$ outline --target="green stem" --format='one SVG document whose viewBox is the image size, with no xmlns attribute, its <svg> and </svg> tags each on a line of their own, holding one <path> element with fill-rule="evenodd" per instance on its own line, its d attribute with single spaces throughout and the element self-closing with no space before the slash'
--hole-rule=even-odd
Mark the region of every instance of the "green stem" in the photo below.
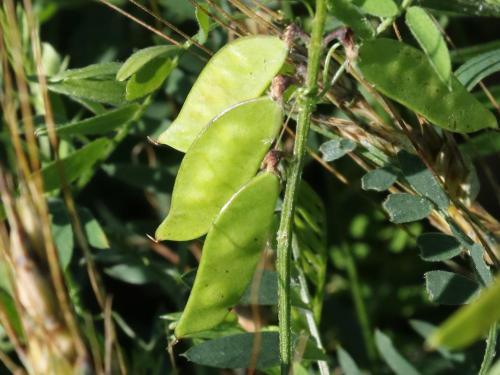
<svg viewBox="0 0 500 375">
<path fill-rule="evenodd" d="M 492 363 L 495 357 L 496 351 L 495 352 L 497 341 L 497 325 L 496 323 L 491 326 L 486 342 L 486 348 L 480 370 L 478 375 L 485 375 L 488 373 Z"/>
<path fill-rule="evenodd" d="M 346 269 L 348 276 L 350 289 L 361 330 L 365 346 L 365 349 L 369 360 L 372 366 L 376 363 L 377 357 L 377 353 L 375 345 L 370 322 L 361 290 L 357 271 L 355 261 L 347 244 L 342 244 L 341 246 L 346 262 Z"/>
<path fill-rule="evenodd" d="M 316 11 L 310 43 L 308 50 L 308 64 L 305 91 L 298 99 L 298 106 L 299 114 L 297 123 L 296 136 L 294 147 L 293 159 L 288 173 L 284 199 L 282 209 L 280 225 L 277 238 L 277 269 L 279 277 L 279 306 L 278 310 L 280 345 L 281 375 L 288 375 L 290 369 L 292 356 L 291 317 L 290 280 L 291 242 L 292 221 L 294 213 L 296 194 L 300 181 L 306 149 L 306 145 L 310 124 L 310 119 L 315 103 L 315 97 L 317 93 L 317 79 L 320 66 L 320 59 L 322 48 L 322 38 L 326 15 L 326 0 L 316 0 Z"/>
</svg>

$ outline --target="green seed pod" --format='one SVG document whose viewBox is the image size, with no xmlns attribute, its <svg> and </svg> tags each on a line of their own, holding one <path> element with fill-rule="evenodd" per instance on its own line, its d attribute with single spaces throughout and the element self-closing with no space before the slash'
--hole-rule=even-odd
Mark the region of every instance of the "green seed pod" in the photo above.
<svg viewBox="0 0 500 375">
<path fill-rule="evenodd" d="M 451 91 L 435 72 L 426 55 L 421 51 L 395 40 L 382 38 L 366 42 L 360 47 L 357 65 L 365 79 L 374 85 L 376 89 L 392 99 L 420 114 L 435 125 L 450 131 L 461 133 L 469 133 L 485 128 L 497 128 L 496 118 L 471 94 L 464 87 L 455 77 L 451 77 Z"/>
<path fill-rule="evenodd" d="M 237 304 L 251 280 L 268 237 L 272 222 L 273 214 L 280 190 L 279 178 L 273 173 L 264 172 L 251 180 L 238 191 L 223 208 L 215 220 L 207 236 L 204 246 L 200 263 L 192 290 L 182 316 L 175 329 L 176 338 L 181 338 L 190 334 L 210 329 L 222 322 L 228 313 L 230 308 Z"/>
<path fill-rule="evenodd" d="M 281 107 L 270 98 L 264 97 L 239 104 L 229 109 L 213 120 L 198 137 L 189 149 L 181 164 L 173 189 L 171 206 L 168 216 L 158 228 L 155 235 L 157 240 L 173 240 L 182 241 L 194 239 L 207 233 L 215 217 L 223 206 L 236 191 L 256 174 L 262 161 L 278 132 L 282 123 L 283 112 Z"/>
<path fill-rule="evenodd" d="M 286 44 L 277 37 L 263 36 L 252 36 L 238 39 L 228 44 L 212 57 L 199 76 L 186 99 L 178 116 L 166 131 L 160 135 L 158 142 L 172 147 L 185 153 L 198 134 L 214 117 L 227 108 L 240 102 L 259 97 L 269 85 L 274 76 L 278 73 L 286 59 L 287 53 Z"/>
</svg>

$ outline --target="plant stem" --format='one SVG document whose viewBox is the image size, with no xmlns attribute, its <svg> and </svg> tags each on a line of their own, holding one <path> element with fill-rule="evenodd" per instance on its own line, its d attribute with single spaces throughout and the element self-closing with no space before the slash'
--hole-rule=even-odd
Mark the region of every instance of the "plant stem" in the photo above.
<svg viewBox="0 0 500 375">
<path fill-rule="evenodd" d="M 320 66 L 320 59 L 322 48 L 322 38 L 326 15 L 326 0 L 316 0 L 316 10 L 310 44 L 308 50 L 308 62 L 305 92 L 299 96 L 298 103 L 299 114 L 297 124 L 296 136 L 292 161 L 289 169 L 277 239 L 277 269 L 279 277 L 279 307 L 278 311 L 279 323 L 281 375 L 288 375 L 291 363 L 292 353 L 291 323 L 290 274 L 292 221 L 294 213 L 296 194 L 300 182 L 310 123 L 310 117 L 314 107 L 317 90 L 317 79 Z"/>
<path fill-rule="evenodd" d="M 361 330 L 365 346 L 365 349 L 369 360 L 372 366 L 374 365 L 377 359 L 377 353 L 375 345 L 370 322 L 365 303 L 362 294 L 359 281 L 358 274 L 354 258 L 347 244 L 343 243 L 341 246 L 346 262 L 346 269 L 348 276 L 350 289 Z"/>
<path fill-rule="evenodd" d="M 318 327 L 313 311 L 304 308 L 303 312 L 311 335 L 315 341 L 318 348 L 324 350 Z M 300 295 L 303 302 L 307 304 L 311 304 L 311 297 L 307 283 L 307 281 L 303 271 L 300 267 L 297 267 L 298 274 L 298 278 L 300 289 Z M 293 235 L 292 242 L 292 250 L 294 261 L 298 261 L 300 255 L 300 251 L 296 235 Z M 319 370 L 320 375 L 330 375 L 327 361 L 319 360 L 318 359 L 317 363 Z"/>
<path fill-rule="evenodd" d="M 497 336 L 497 328 L 498 328 L 495 322 L 490 328 L 488 336 L 486 342 L 486 347 L 485 352 L 481 366 L 478 375 L 485 375 L 488 373 L 492 363 L 495 357 L 496 352 Z"/>
</svg>

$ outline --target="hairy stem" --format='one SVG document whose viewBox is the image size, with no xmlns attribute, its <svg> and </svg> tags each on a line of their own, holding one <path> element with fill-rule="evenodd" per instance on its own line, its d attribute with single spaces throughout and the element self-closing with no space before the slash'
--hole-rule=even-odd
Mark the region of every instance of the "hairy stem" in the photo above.
<svg viewBox="0 0 500 375">
<path fill-rule="evenodd" d="M 492 363 L 495 357 L 496 352 L 495 348 L 497 343 L 497 325 L 496 323 L 491 326 L 486 342 L 486 348 L 480 370 L 478 375 L 485 375 L 488 373 Z"/>
<path fill-rule="evenodd" d="M 290 281 L 291 239 L 292 221 L 294 213 L 296 194 L 300 181 L 306 149 L 306 143 L 310 126 L 310 118 L 314 107 L 317 90 L 317 79 L 320 66 L 320 59 L 322 48 L 322 38 L 326 14 L 326 0 L 316 0 L 316 11 L 310 43 L 308 50 L 308 64 L 305 91 L 298 99 L 298 108 L 299 112 L 293 158 L 288 174 L 277 241 L 277 269 L 279 277 L 279 308 L 278 313 L 279 323 L 281 374 L 287 375 L 290 369 L 292 354 L 291 319 Z"/>
</svg>

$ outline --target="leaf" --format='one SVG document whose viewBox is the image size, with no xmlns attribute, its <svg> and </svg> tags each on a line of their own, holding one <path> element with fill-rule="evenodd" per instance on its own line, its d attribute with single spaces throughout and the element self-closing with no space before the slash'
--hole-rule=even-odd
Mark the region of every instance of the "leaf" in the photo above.
<svg viewBox="0 0 500 375">
<path fill-rule="evenodd" d="M 383 94 L 418 113 L 426 118 L 435 125 L 453 132 L 464 133 L 473 132 L 485 128 L 497 128 L 497 122 L 495 116 L 490 112 L 471 94 L 463 86 L 456 78 L 452 77 L 451 90 L 435 73 L 425 54 L 418 50 L 403 43 L 391 39 L 379 38 L 369 41 L 365 41 L 359 50 L 357 65 L 366 80 L 373 84 L 375 88 Z"/>
<path fill-rule="evenodd" d="M 54 92 L 79 99 L 84 99 L 104 104 L 117 105 L 124 103 L 125 89 L 125 84 L 114 80 L 104 80 L 100 81 L 96 80 L 86 80 L 69 79 L 62 82 L 49 84 L 48 89 Z"/>
<path fill-rule="evenodd" d="M 278 298 L 278 278 L 276 272 L 265 270 L 258 270 L 255 277 L 253 282 L 249 285 L 247 289 L 244 293 L 240 301 L 241 304 L 248 305 L 252 304 L 265 305 L 276 305 Z M 258 272 L 261 272 L 260 282 L 255 298 L 253 295 L 254 282 L 260 281 L 256 278 Z"/>
<path fill-rule="evenodd" d="M 449 87 L 451 83 L 451 61 L 447 45 L 440 31 L 433 20 L 424 9 L 417 6 L 411 6 L 406 13 L 406 23 L 410 30 L 422 49 L 428 57 L 431 64 L 442 81 Z"/>
<path fill-rule="evenodd" d="M 353 0 L 353 3 L 361 8 L 364 12 L 377 17 L 394 17 L 399 13 L 399 9 L 397 4 L 392 0 Z"/>
<path fill-rule="evenodd" d="M 69 69 L 52 77 L 51 77 L 50 81 L 55 82 L 70 79 L 78 80 L 91 78 L 94 79 L 107 79 L 111 78 L 116 75 L 117 72 L 120 68 L 121 64 L 116 62 L 107 62 L 105 63 L 94 64 L 81 68 L 73 69 Z"/>
<path fill-rule="evenodd" d="M 293 222 L 293 231 L 298 247 L 298 252 L 297 267 L 301 269 L 314 288 L 311 292 L 312 296 L 311 300 L 312 308 L 316 318 L 320 319 L 321 311 L 324 298 L 324 286 L 326 277 L 327 257 L 327 244 L 326 211 L 322 200 L 312 187 L 304 181 L 302 181 L 299 188 Z"/>
<path fill-rule="evenodd" d="M 462 250 L 460 242 L 453 237 L 442 233 L 437 232 L 435 233 L 424 233 L 417 238 L 417 244 L 420 250 L 420 255 L 423 260 L 435 262 L 448 260 L 460 254 Z"/>
<path fill-rule="evenodd" d="M 130 77 L 137 72 L 147 64 L 151 61 L 158 57 L 168 54 L 170 56 L 179 51 L 178 47 L 170 45 L 160 45 L 146 48 L 139 50 L 133 54 L 125 61 L 116 75 L 116 79 L 119 81 L 123 81 Z"/>
<path fill-rule="evenodd" d="M 139 164 L 121 163 L 115 163 L 111 164 L 106 164 L 101 167 L 104 171 L 108 175 L 134 187 L 160 193 L 164 193 L 166 191 L 171 191 L 174 183 L 175 171 L 171 170 L 167 168 L 158 166 L 154 168 Z"/>
<path fill-rule="evenodd" d="M 418 157 L 403 150 L 398 153 L 398 160 L 402 171 L 405 178 L 416 192 L 432 201 L 439 208 L 446 212 L 450 203 L 447 195 L 443 189 L 440 183 L 432 173 Z"/>
<path fill-rule="evenodd" d="M 368 190 L 383 191 L 387 190 L 396 182 L 397 178 L 397 174 L 389 167 L 381 167 L 368 172 L 362 177 L 361 181 L 363 190 Z"/>
<path fill-rule="evenodd" d="M 105 269 L 104 272 L 108 275 L 116 279 L 130 284 L 137 285 L 142 285 L 154 282 L 156 279 L 154 274 L 150 272 L 147 266 L 143 264 L 136 262 L 138 263 L 126 262 L 128 263 L 123 263 L 112 266 Z"/>
<path fill-rule="evenodd" d="M 469 156 L 474 159 L 488 156 L 500 152 L 500 132 L 490 131 L 486 132 L 483 132 L 480 134 L 471 138 L 464 143 L 459 146 L 461 151 Z"/>
<path fill-rule="evenodd" d="M 493 280 L 492 274 L 490 268 L 486 263 L 484 259 L 484 255 L 485 251 L 484 247 L 478 244 L 475 244 L 469 247 L 469 251 L 473 268 L 474 268 L 479 279 L 483 286 L 487 286 L 491 284 Z"/>
<path fill-rule="evenodd" d="M 152 60 L 146 64 L 129 79 L 126 88 L 126 99 L 130 101 L 144 96 L 154 91 L 160 87 L 168 76 L 177 65 L 177 60 L 178 59 L 160 56 Z"/>
<path fill-rule="evenodd" d="M 468 250 L 471 258 L 471 262 L 473 267 L 480 282 L 485 286 L 490 285 L 492 280 L 492 274 L 483 257 L 485 250 L 482 245 L 477 244 L 450 218 L 448 218 L 447 221 L 452 233 L 455 237 L 461 244 L 464 247 Z"/>
<path fill-rule="evenodd" d="M 468 60 L 482 54 L 490 51 L 495 50 L 500 48 L 500 40 L 495 40 L 488 42 L 475 44 L 462 48 L 455 49 L 450 51 L 451 57 L 454 63 L 464 63 Z"/>
<path fill-rule="evenodd" d="M 105 134 L 133 120 L 141 107 L 137 104 L 132 104 L 111 110 L 99 115 L 79 121 L 61 125 L 56 128 L 56 132 L 59 136 L 82 135 L 98 135 Z M 37 130 L 36 134 L 39 136 L 46 135 L 48 132 L 47 128 L 42 128 Z"/>
<path fill-rule="evenodd" d="M 99 223 L 92 214 L 91 211 L 81 206 L 78 210 L 85 233 L 88 241 L 91 246 L 98 249 L 107 249 L 110 247 L 109 242 L 106 235 L 104 231 Z"/>
<path fill-rule="evenodd" d="M 456 312 L 441 325 L 428 340 L 428 344 L 434 348 L 441 347 L 445 347 L 449 349 L 461 349 L 471 344 L 485 334 L 492 325 L 500 319 L 500 306 L 498 302 L 500 299 L 500 279 L 497 279 L 492 286 L 482 291 L 481 295 L 475 301 L 468 305 L 463 307 Z"/>
<path fill-rule="evenodd" d="M 210 18 L 202 4 L 198 5 L 195 10 L 195 14 L 196 20 L 198 24 L 199 30 L 197 34 L 197 39 L 200 44 L 204 44 L 207 40 L 210 29 Z"/>
<path fill-rule="evenodd" d="M 376 329 L 375 334 L 375 342 L 378 350 L 381 356 L 388 366 L 393 370 L 395 374 L 400 375 L 419 375 L 419 372 L 396 350 L 390 338 L 380 331 Z"/>
<path fill-rule="evenodd" d="M 360 37 L 362 39 L 368 39 L 374 37 L 375 31 L 368 20 L 363 14 L 360 9 L 349 0 L 336 0 L 332 8 L 332 12 L 335 17 L 341 21 L 346 25 L 352 28 L 356 36 Z"/>
<path fill-rule="evenodd" d="M 459 14 L 463 14 L 469 17 L 474 16 L 487 16 L 500 17 L 500 5 L 497 0 L 449 0 L 445 1 L 441 0 L 417 0 L 424 6 L 434 9 L 454 12 Z"/>
<path fill-rule="evenodd" d="M 91 168 L 106 155 L 111 144 L 110 141 L 104 138 L 99 138 L 59 161 L 62 164 L 65 181 L 69 184 L 77 179 Z M 61 185 L 59 171 L 59 167 L 55 161 L 42 168 L 40 172 L 43 178 L 45 191 L 51 191 L 60 188 Z"/>
<path fill-rule="evenodd" d="M 236 369 L 237 368 L 246 368 L 251 364 L 253 344 L 255 334 L 243 333 L 224 337 L 204 342 L 189 349 L 184 355 L 188 360 L 197 364 L 211 367 Z M 275 366 L 279 364 L 279 338 L 277 332 L 261 332 L 256 363 L 256 369 L 264 369 Z"/>
<path fill-rule="evenodd" d="M 497 360 L 490 370 L 488 374 L 489 375 L 500 375 L 500 360 Z"/>
<path fill-rule="evenodd" d="M 420 336 L 426 340 L 435 332 L 437 328 L 436 326 L 425 321 L 417 320 L 410 320 L 409 322 L 411 326 Z M 465 358 L 464 353 L 452 353 L 445 349 L 441 348 L 437 348 L 437 350 L 443 357 L 452 361 L 460 362 L 460 363 L 464 362 Z"/>
<path fill-rule="evenodd" d="M 466 62 L 456 70 L 455 74 L 459 81 L 470 91 L 481 81 L 485 78 L 500 71 L 500 48 L 495 50 L 484 53 L 471 59 Z"/>
<path fill-rule="evenodd" d="M 426 288 L 430 301 L 433 302 L 444 305 L 458 305 L 468 303 L 475 298 L 481 287 L 474 281 L 458 274 L 446 271 L 442 271 L 430 271 L 425 273 L 424 276 L 426 283 Z"/>
<path fill-rule="evenodd" d="M 431 213 L 432 209 L 431 203 L 425 198 L 405 193 L 395 193 L 389 195 L 383 203 L 383 207 L 390 216 L 390 221 L 398 224 L 421 220 L 426 217 Z"/>
<path fill-rule="evenodd" d="M 342 370 L 345 375 L 360 375 L 362 374 L 359 368 L 351 356 L 343 348 L 339 346 L 337 349 L 337 354 L 339 363 Z"/>
<path fill-rule="evenodd" d="M 52 231 L 52 235 L 56 245 L 58 253 L 60 265 L 63 270 L 66 270 L 72 258 L 74 245 L 73 232 L 70 220 L 64 203 L 60 200 L 49 201 L 49 210 L 51 217 Z"/>
<path fill-rule="evenodd" d="M 342 139 L 337 139 L 331 140 L 322 144 L 319 148 L 320 151 L 323 155 L 323 159 L 328 162 L 336 160 L 342 157 L 356 148 L 356 143 L 348 139 Z"/>
<path fill-rule="evenodd" d="M 242 368 L 248 368 L 251 362 L 253 353 L 253 345 L 256 334 L 248 333 L 242 333 L 223 337 L 207 341 L 192 347 L 183 354 L 189 361 L 201 365 L 219 368 L 235 369 Z M 256 368 L 262 370 L 279 365 L 279 336 L 277 332 L 260 332 L 258 351 L 256 355 Z M 317 349 L 312 349 L 311 345 L 307 345 L 304 354 L 304 359 L 318 360 Z M 325 359 L 323 354 L 320 359 Z"/>
<path fill-rule="evenodd" d="M 256 299 L 252 294 L 253 283 L 250 284 L 244 293 L 239 303 L 243 305 L 257 304 L 258 305 L 270 306 L 278 304 L 278 277 L 276 271 L 262 270 L 262 273 Z M 293 287 L 291 290 L 291 300 L 292 306 L 299 307 L 305 309 L 311 309 L 301 300 L 300 296 Z M 257 280 L 257 271 L 253 280 Z M 188 336 L 192 338 L 192 335 Z"/>
</svg>

